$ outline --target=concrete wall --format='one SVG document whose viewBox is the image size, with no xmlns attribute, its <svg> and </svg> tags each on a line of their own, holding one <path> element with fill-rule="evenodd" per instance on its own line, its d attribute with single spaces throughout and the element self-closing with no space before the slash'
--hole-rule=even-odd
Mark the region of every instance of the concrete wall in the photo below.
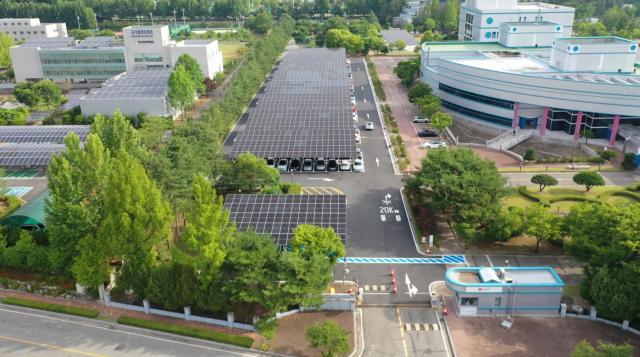
<svg viewBox="0 0 640 357">
<path fill-rule="evenodd" d="M 99 114 L 110 115 L 118 109 L 126 116 L 134 116 L 142 112 L 148 115 L 167 116 L 173 116 L 173 114 L 168 107 L 166 98 L 160 99 L 141 99 L 137 98 L 127 99 L 88 99 L 82 98 L 80 101 L 81 113 L 85 116 Z"/>
<path fill-rule="evenodd" d="M 614 73 L 619 72 L 624 72 L 628 73 L 633 71 L 637 52 L 637 45 L 631 41 L 627 42 L 607 44 L 582 44 L 563 39 L 554 41 L 554 45 L 552 49 L 550 63 L 554 66 L 565 71 L 585 71 L 608 72 Z"/>
<path fill-rule="evenodd" d="M 500 43 L 507 47 L 548 47 L 552 46 L 553 39 L 562 36 L 562 25 L 550 24 L 538 26 L 521 26 L 509 23 L 503 23 L 500 27 Z"/>
<path fill-rule="evenodd" d="M 16 82 L 20 82 L 32 79 L 35 80 L 43 78 L 42 66 L 38 52 L 38 48 L 32 47 L 15 46 L 10 48 L 10 54 L 15 75 Z"/>
<path fill-rule="evenodd" d="M 4 32 L 7 35 L 12 37 L 17 41 L 46 38 L 67 37 L 66 23 L 40 23 L 39 18 L 21 18 L 19 19 L 0 19 L 0 32 Z"/>
<path fill-rule="evenodd" d="M 218 41 L 213 41 L 206 44 L 194 45 L 190 45 L 188 42 L 184 41 L 171 46 L 170 50 L 172 66 L 173 66 L 182 54 L 187 54 L 193 57 L 199 64 L 204 77 L 211 79 L 213 79 L 217 73 L 223 71 L 223 58 L 218 46 Z"/>
<path fill-rule="evenodd" d="M 123 33 L 125 45 L 125 59 L 127 71 L 131 71 L 149 66 L 171 66 L 170 38 L 168 26 L 132 26 L 123 28 Z M 135 62 L 134 57 L 144 54 L 162 56 L 162 62 Z"/>
</svg>

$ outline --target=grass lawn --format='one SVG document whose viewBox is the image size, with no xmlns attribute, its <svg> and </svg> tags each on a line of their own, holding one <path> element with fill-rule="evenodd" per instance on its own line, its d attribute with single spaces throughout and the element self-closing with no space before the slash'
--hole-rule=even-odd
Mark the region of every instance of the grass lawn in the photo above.
<svg viewBox="0 0 640 357">
<path fill-rule="evenodd" d="M 2 299 L 2 303 L 6 304 L 19 306 L 66 314 L 84 317 L 87 318 L 97 318 L 100 313 L 95 310 L 73 306 L 49 303 L 35 300 L 25 299 L 9 296 Z"/>
<path fill-rule="evenodd" d="M 620 172 L 625 171 L 622 167 L 618 166 L 613 166 L 608 164 L 604 165 L 603 164 L 599 170 L 597 164 L 585 163 L 591 167 L 588 169 L 573 169 L 567 168 L 567 164 L 551 164 L 547 165 L 541 164 L 528 165 L 524 165 L 521 170 L 519 167 L 499 167 L 498 171 L 502 173 L 531 172 L 580 172 L 585 171 L 608 172 Z M 583 163 L 576 163 L 577 166 Z"/>
<path fill-rule="evenodd" d="M 226 64 L 230 61 L 242 57 L 243 54 L 246 48 L 246 44 L 242 42 L 238 41 L 219 41 L 218 44 L 223 56 L 224 64 Z"/>
<path fill-rule="evenodd" d="M 576 204 L 583 202 L 583 199 L 597 200 L 603 203 L 614 205 L 623 205 L 639 202 L 631 196 L 620 196 L 612 194 L 626 191 L 624 187 L 616 186 L 608 186 L 594 187 L 588 192 L 582 188 L 573 188 L 557 187 L 547 188 L 542 192 L 538 192 L 538 186 L 528 186 L 528 192 L 544 200 L 559 201 L 550 203 L 550 210 L 558 212 L 567 212 Z M 533 199 L 526 197 L 515 190 L 502 199 L 505 207 L 513 206 L 525 208 L 536 203 Z"/>
</svg>

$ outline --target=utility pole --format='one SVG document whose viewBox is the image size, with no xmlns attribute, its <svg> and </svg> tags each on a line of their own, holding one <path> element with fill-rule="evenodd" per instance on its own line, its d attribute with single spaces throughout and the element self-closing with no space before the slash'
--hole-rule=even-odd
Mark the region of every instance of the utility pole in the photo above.
<svg viewBox="0 0 640 357">
<path fill-rule="evenodd" d="M 185 14 L 185 8 L 180 9 L 182 10 L 182 13 L 183 25 L 186 25 Z"/>
<path fill-rule="evenodd" d="M 176 11 L 174 8 L 173 12 L 174 18 L 174 25 L 177 25 Z"/>
<path fill-rule="evenodd" d="M 97 14 L 94 13 L 94 16 L 96 24 L 96 32 L 99 32 L 99 27 L 98 23 Z"/>
<path fill-rule="evenodd" d="M 80 16 L 76 15 L 76 17 L 79 31 L 81 29 L 80 22 Z"/>
<path fill-rule="evenodd" d="M 151 12 L 150 11 L 149 15 L 150 13 L 151 25 L 154 26 L 153 16 Z"/>
</svg>

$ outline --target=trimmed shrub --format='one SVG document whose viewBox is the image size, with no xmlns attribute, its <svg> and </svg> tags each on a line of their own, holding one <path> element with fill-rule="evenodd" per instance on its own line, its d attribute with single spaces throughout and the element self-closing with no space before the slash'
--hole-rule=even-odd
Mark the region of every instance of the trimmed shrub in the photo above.
<svg viewBox="0 0 640 357">
<path fill-rule="evenodd" d="M 89 309 L 72 306 L 42 302 L 40 301 L 11 297 L 6 297 L 1 301 L 5 304 L 37 309 L 53 312 L 79 316 L 87 318 L 97 318 L 100 314 L 98 311 Z"/>
<path fill-rule="evenodd" d="M 209 330 L 177 325 L 171 325 L 164 322 L 162 323 L 154 321 L 130 317 L 128 316 L 121 316 L 116 320 L 120 324 L 144 328 L 164 332 L 185 336 L 198 338 L 218 342 L 234 345 L 246 348 L 250 348 L 254 342 L 252 338 L 244 336 L 230 334 Z"/>
</svg>

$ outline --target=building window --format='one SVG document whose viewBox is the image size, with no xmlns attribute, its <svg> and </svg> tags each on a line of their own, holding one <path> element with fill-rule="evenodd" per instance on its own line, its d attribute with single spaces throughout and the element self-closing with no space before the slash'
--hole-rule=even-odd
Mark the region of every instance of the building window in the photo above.
<svg viewBox="0 0 640 357">
<path fill-rule="evenodd" d="M 470 13 L 466 13 L 465 15 L 464 36 L 464 40 L 467 41 L 472 39 L 474 17 L 474 15 Z"/>
<path fill-rule="evenodd" d="M 494 98 L 473 93 L 465 91 L 445 85 L 440 83 L 438 88 L 442 91 L 456 96 L 471 100 L 482 103 L 500 107 L 508 109 L 514 109 L 514 102 Z"/>
<path fill-rule="evenodd" d="M 477 306 L 478 304 L 478 298 L 476 297 L 464 297 L 460 298 L 460 305 L 463 306 Z"/>
<path fill-rule="evenodd" d="M 498 32 L 494 32 L 496 31 L 492 32 L 491 37 L 493 39 L 499 38 L 498 37 Z"/>
<path fill-rule="evenodd" d="M 506 118 L 497 116 L 466 108 L 450 102 L 442 100 L 442 106 L 452 110 L 469 116 L 474 118 L 491 122 L 501 125 L 511 127 L 513 118 Z"/>
<path fill-rule="evenodd" d="M 495 307 L 499 307 L 501 306 L 502 298 L 503 297 L 496 297 L 494 300 L 494 305 Z"/>
</svg>

